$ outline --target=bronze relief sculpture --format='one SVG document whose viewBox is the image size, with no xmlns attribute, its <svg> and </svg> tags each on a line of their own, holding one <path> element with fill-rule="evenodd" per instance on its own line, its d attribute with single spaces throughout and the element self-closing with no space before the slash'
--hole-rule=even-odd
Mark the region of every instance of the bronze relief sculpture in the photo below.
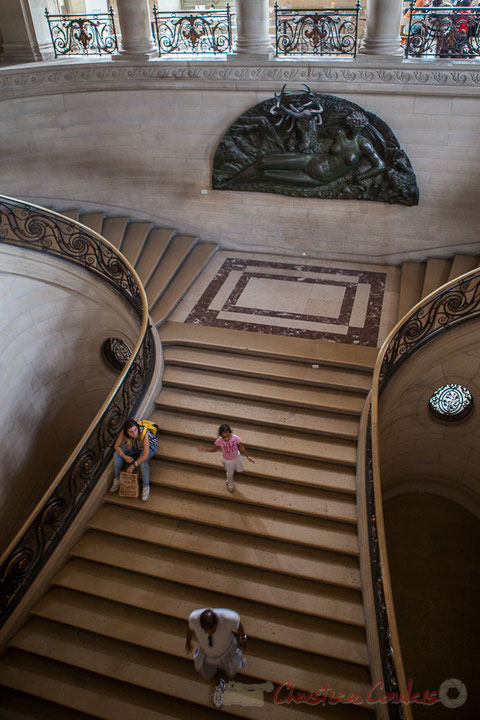
<svg viewBox="0 0 480 720">
<path fill-rule="evenodd" d="M 414 173 L 409 160 L 390 129 L 381 119 L 357 105 L 339 97 L 314 93 L 306 85 L 304 92 L 286 93 L 285 88 L 273 98 L 250 109 L 234 122 L 222 139 L 216 151 L 213 166 L 213 187 L 217 189 L 280 193 L 288 196 L 369 200 L 414 205 L 418 203 L 418 190 Z"/>
</svg>

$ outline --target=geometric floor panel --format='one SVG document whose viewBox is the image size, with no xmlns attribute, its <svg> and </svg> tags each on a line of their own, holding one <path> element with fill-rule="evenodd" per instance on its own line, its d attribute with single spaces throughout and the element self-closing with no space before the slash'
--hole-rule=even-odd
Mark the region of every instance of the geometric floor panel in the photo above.
<svg viewBox="0 0 480 720">
<path fill-rule="evenodd" d="M 373 346 L 377 345 L 386 280 L 386 272 L 321 265 L 311 260 L 302 263 L 227 257 L 185 319 L 186 323 L 297 337 Z"/>
</svg>

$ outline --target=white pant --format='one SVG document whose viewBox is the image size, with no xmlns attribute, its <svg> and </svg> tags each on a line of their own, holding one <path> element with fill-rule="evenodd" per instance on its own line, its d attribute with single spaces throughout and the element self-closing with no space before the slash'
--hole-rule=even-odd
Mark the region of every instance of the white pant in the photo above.
<svg viewBox="0 0 480 720">
<path fill-rule="evenodd" d="M 214 677 L 218 669 L 223 670 L 229 679 L 233 679 L 237 673 L 242 670 L 246 662 L 241 650 L 236 645 L 236 639 L 220 658 L 209 658 L 200 647 L 194 651 L 194 663 L 195 669 L 203 675 L 206 679 L 210 679 Z"/>
<path fill-rule="evenodd" d="M 223 464 L 226 472 L 227 482 L 233 482 L 234 471 L 241 472 L 244 470 L 240 454 L 235 459 L 231 460 L 222 459 Z"/>
</svg>

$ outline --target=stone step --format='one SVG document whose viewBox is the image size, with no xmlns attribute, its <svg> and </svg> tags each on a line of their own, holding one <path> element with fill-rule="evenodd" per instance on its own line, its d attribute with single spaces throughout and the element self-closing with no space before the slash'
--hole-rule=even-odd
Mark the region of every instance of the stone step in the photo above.
<svg viewBox="0 0 480 720">
<path fill-rule="evenodd" d="M 77 209 L 65 209 L 67 210 L 63 210 L 59 211 L 60 214 L 68 218 L 77 222 L 79 222 L 79 210 Z"/>
<path fill-rule="evenodd" d="M 102 231 L 102 235 L 107 239 L 118 249 L 121 247 L 122 242 L 129 219 L 128 217 L 107 217 L 104 221 Z"/>
<path fill-rule="evenodd" d="M 401 319 L 422 297 L 422 291 L 425 273 L 425 263 L 409 262 L 404 262 L 402 265 L 400 287 L 397 321 Z"/>
<path fill-rule="evenodd" d="M 164 358 L 167 366 L 177 366 L 198 369 L 209 367 L 212 371 L 237 375 L 247 375 L 252 378 L 258 378 L 298 384 L 306 388 L 313 387 L 322 387 L 340 390 L 344 392 L 368 393 L 371 387 L 371 374 L 362 371 L 326 366 L 313 367 L 310 363 L 275 359 L 226 351 L 205 350 L 201 348 L 171 345 L 165 345 L 164 350 Z"/>
<path fill-rule="evenodd" d="M 104 219 L 104 214 L 99 212 L 95 212 L 93 213 L 84 213 L 79 216 L 79 222 L 85 225 L 98 234 L 102 235 L 102 230 Z"/>
<path fill-rule="evenodd" d="M 451 261 L 449 259 L 437 258 L 429 258 L 427 261 L 422 291 L 422 299 L 447 282 L 451 265 Z"/>
<path fill-rule="evenodd" d="M 217 245 L 212 243 L 198 243 L 191 251 L 187 257 L 171 282 L 165 290 L 151 313 L 152 320 L 158 327 L 162 324 L 180 301 L 203 269 L 217 250 Z"/>
<path fill-rule="evenodd" d="M 121 497 L 119 502 L 113 502 L 103 507 L 89 522 L 89 527 L 94 530 L 165 546 L 183 551 L 226 560 L 231 560 L 232 547 L 235 547 L 235 561 L 241 564 L 261 568 L 273 569 L 277 572 L 360 590 L 360 582 L 358 562 L 355 558 L 339 553 L 330 552 L 264 537 L 212 527 L 195 521 L 181 520 L 163 515 L 154 514 L 127 503 L 127 499 Z"/>
<path fill-rule="evenodd" d="M 159 695 L 159 717 L 163 717 L 161 704 L 163 695 L 180 702 L 187 696 L 190 704 L 194 702 L 199 711 L 215 712 L 212 706 L 212 686 L 203 681 L 195 671 L 191 660 L 132 646 L 128 643 L 100 636 L 85 630 L 68 627 L 62 624 L 35 618 L 18 634 L 17 651 L 45 654 L 50 661 L 60 662 L 83 671 L 95 672 L 99 679 L 105 677 L 121 681 L 131 688 L 137 687 Z M 240 706 L 235 714 L 243 717 L 291 718 L 307 717 L 293 709 L 286 712 L 270 701 L 274 693 L 270 690 L 270 696 L 259 714 L 257 709 L 252 716 L 250 708 Z M 361 696 L 365 695 L 364 670 L 353 666 L 346 678 L 341 674 L 339 680 Z M 343 669 L 342 662 L 318 659 L 317 663 L 325 677 L 328 672 L 334 673 L 335 681 Z M 267 664 L 255 662 L 255 657 L 247 657 L 247 663 L 251 666 Z M 313 676 L 313 671 L 305 670 L 302 674 L 307 680 Z M 281 664 L 275 661 L 273 671 Z M 239 676 L 239 681 L 247 677 Z M 234 707 L 228 705 L 228 711 Z M 196 711 L 192 717 L 198 717 Z"/>
<path fill-rule="evenodd" d="M 46 701 L 18 691 L 3 687 L 0 691 L 0 717 L 4 720 L 94 720 L 92 715 L 83 713 L 52 702 Z"/>
<path fill-rule="evenodd" d="M 262 507 L 268 507 L 276 509 L 285 509 L 289 511 L 352 524 L 357 523 L 355 498 L 350 495 L 284 483 L 280 479 L 272 481 L 253 475 L 256 465 L 246 462 L 253 474 L 246 476 L 238 473 L 235 477 L 235 491 L 232 496 L 225 488 L 225 473 L 218 463 L 213 472 L 211 467 L 193 467 L 185 463 L 176 463 L 155 459 L 152 465 L 151 482 L 156 483 L 162 488 L 169 488 L 214 498 L 228 498 Z M 199 461 L 211 454 L 204 453 L 200 454 L 197 450 Z"/>
<path fill-rule="evenodd" d="M 75 611 L 80 612 L 79 603 L 91 607 L 91 601 L 95 598 L 100 602 L 122 608 L 117 612 L 126 616 L 130 613 L 139 618 L 138 627 L 152 628 L 152 632 L 142 634 L 142 641 L 149 647 L 157 647 L 155 636 L 164 617 L 175 618 L 182 624 L 195 607 L 225 607 L 232 603 L 229 596 L 198 588 L 174 583 L 76 558 L 72 558 L 54 579 L 56 587 L 43 598 L 33 611 L 37 614 L 49 616 L 44 606 L 50 607 L 52 593 L 61 593 L 58 607 L 65 606 L 65 622 L 69 622 L 67 607 L 72 604 L 71 616 L 75 617 Z M 261 604 L 235 597 L 235 608 L 240 614 L 250 637 L 267 642 L 279 642 L 284 646 L 368 666 L 365 632 L 363 628 L 309 616 L 292 611 Z M 170 652 L 176 653 L 178 646 L 174 641 L 167 646 Z M 182 655 L 184 646 L 182 641 L 178 654 Z"/>
<path fill-rule="evenodd" d="M 479 257 L 473 255 L 456 254 L 452 261 L 450 271 L 448 277 L 448 282 L 464 274 L 473 270 L 479 266 Z"/>
<path fill-rule="evenodd" d="M 289 337 L 212 327 L 168 321 L 161 328 L 159 334 L 163 345 L 178 345 L 207 349 L 222 350 L 263 356 L 267 358 L 290 359 L 322 365 L 352 368 L 372 373 L 378 353 L 378 348 Z"/>
<path fill-rule="evenodd" d="M 257 483 L 259 478 L 270 479 L 276 482 L 280 480 L 285 483 L 325 489 L 340 493 L 355 494 L 356 490 L 355 477 L 355 467 L 345 466 L 282 454 L 277 454 L 257 449 L 255 451 L 255 465 L 248 462 L 244 462 L 244 474 L 237 476 L 237 483 L 251 478 Z M 159 438 L 156 460 L 161 463 L 165 460 L 202 466 L 212 471 L 212 477 L 216 475 L 221 465 L 220 453 L 199 453 L 196 444 L 198 440 L 206 440 L 212 442 L 218 428 L 212 427 L 213 435 L 207 436 L 202 422 L 198 427 L 200 435 L 186 439 L 168 435 Z"/>
<path fill-rule="evenodd" d="M 184 412 L 174 412 L 169 410 L 176 407 L 174 397 L 179 398 L 178 392 L 169 396 L 166 391 L 159 396 L 162 400 L 153 414 L 153 419 L 159 426 L 163 434 L 184 436 L 185 442 L 207 441 L 212 444 L 216 438 L 219 424 L 228 420 L 234 431 L 242 440 L 245 447 L 253 453 L 258 450 L 270 451 L 274 448 L 276 453 L 307 457 L 317 461 L 323 461 L 345 465 L 356 466 L 356 446 L 354 441 L 342 438 L 318 435 L 302 433 L 286 428 L 272 426 L 271 429 L 262 425 L 254 426 L 245 413 L 245 422 L 236 419 L 235 415 L 243 414 L 243 407 L 237 407 L 235 413 L 223 413 L 215 420 L 199 414 L 186 415 L 187 405 Z M 163 402 L 167 397 L 170 403 Z"/>
<path fill-rule="evenodd" d="M 359 418 L 341 414 L 336 415 L 332 412 L 318 410 L 272 401 L 259 395 L 251 397 L 241 395 L 239 389 L 240 383 L 232 384 L 232 393 L 222 393 L 222 388 L 226 390 L 229 386 L 224 384 L 218 390 L 215 386 L 215 377 L 213 373 L 210 391 L 207 386 L 197 390 L 169 386 L 170 373 L 166 372 L 167 381 L 155 402 L 156 408 L 198 415 L 206 415 L 212 419 L 217 418 L 218 424 L 223 423 L 225 418 L 230 418 L 229 424 L 238 421 L 248 421 L 254 426 L 258 425 L 270 427 L 272 433 L 285 430 L 343 439 L 356 443 L 358 435 Z M 240 387 L 248 392 L 248 382 L 243 381 Z"/>
<path fill-rule="evenodd" d="M 270 570 L 261 570 L 218 559 L 206 558 L 129 539 L 107 535 L 90 530 L 71 551 L 73 556 L 141 573 L 176 583 L 192 585 L 232 596 L 231 603 L 235 603 L 237 597 L 252 601 L 302 613 L 313 615 L 337 622 L 341 622 L 362 627 L 364 622 L 361 594 L 353 590 L 283 575 Z"/>
<path fill-rule="evenodd" d="M 152 227 L 152 223 L 148 222 L 129 222 L 124 234 L 120 250 L 123 255 L 128 259 L 131 265 L 135 266 L 143 246 Z"/>
<path fill-rule="evenodd" d="M 0 682 L 22 692 L 26 692 L 52 702 L 60 700 L 70 708 L 86 713 L 103 720 L 159 720 L 186 720 L 193 717 L 197 720 L 211 720 L 213 709 L 209 710 L 183 700 L 164 695 L 131 685 L 127 682 L 115 680 L 81 669 L 32 654 L 14 650 L 0 660 Z"/>
<path fill-rule="evenodd" d="M 164 228 L 153 228 L 149 233 L 136 264 L 135 268 L 144 286 L 146 285 L 161 260 L 175 233 L 174 229 Z"/>
<path fill-rule="evenodd" d="M 230 398 L 240 398 L 248 400 L 259 400 L 280 405 L 312 409 L 317 416 L 320 411 L 324 411 L 325 416 L 334 421 L 333 413 L 340 415 L 342 420 L 346 416 L 354 415 L 357 419 L 361 414 L 365 401 L 364 394 L 322 388 L 310 387 L 304 388 L 292 383 L 285 382 L 280 384 L 274 379 L 252 378 L 245 374 L 241 376 L 210 370 L 206 368 L 199 369 L 167 366 L 163 376 L 163 387 L 171 387 L 211 394 L 226 395 Z M 358 431 L 355 423 L 355 437 Z"/>
<path fill-rule="evenodd" d="M 197 239 L 189 236 L 178 235 L 173 238 L 169 244 L 160 262 L 155 269 L 145 287 L 150 309 L 154 307 L 192 249 L 196 245 Z"/>
<path fill-rule="evenodd" d="M 279 508 L 275 509 L 251 505 L 236 499 L 236 493 L 229 493 L 225 489 L 225 499 L 216 498 L 213 513 L 211 498 L 164 487 L 152 486 L 147 510 L 152 513 L 159 513 L 180 519 L 193 520 L 200 523 L 266 537 L 279 539 L 288 542 L 339 552 L 354 556 L 358 555 L 358 546 L 355 525 L 290 512 Z M 109 502 L 130 507 L 143 508 L 142 499 L 123 498 L 115 494 L 109 494 Z"/>
</svg>

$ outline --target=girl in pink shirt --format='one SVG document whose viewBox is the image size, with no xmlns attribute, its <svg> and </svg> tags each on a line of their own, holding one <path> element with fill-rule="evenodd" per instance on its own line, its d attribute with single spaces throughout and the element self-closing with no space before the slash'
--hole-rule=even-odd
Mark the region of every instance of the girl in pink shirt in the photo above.
<svg viewBox="0 0 480 720">
<path fill-rule="evenodd" d="M 242 472 L 243 468 L 240 453 L 246 457 L 251 463 L 256 463 L 248 454 L 241 442 L 240 437 L 232 433 L 231 429 L 227 424 L 223 424 L 219 427 L 218 436 L 212 447 L 205 448 L 198 445 L 199 452 L 215 452 L 221 449 L 223 457 L 222 460 L 226 473 L 226 485 L 229 492 L 234 492 L 233 476 L 235 471 Z"/>
</svg>

